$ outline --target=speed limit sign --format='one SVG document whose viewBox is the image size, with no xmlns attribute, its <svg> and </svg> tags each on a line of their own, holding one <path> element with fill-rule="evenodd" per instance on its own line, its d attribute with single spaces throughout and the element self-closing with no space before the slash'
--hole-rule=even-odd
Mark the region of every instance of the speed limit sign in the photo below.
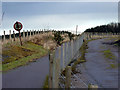
<svg viewBox="0 0 120 90">
<path fill-rule="evenodd" d="M 20 31 L 22 28 L 23 27 L 21 23 L 17 21 L 14 25 L 14 29 L 18 31 Z"/>
<path fill-rule="evenodd" d="M 21 35 L 20 30 L 22 29 L 23 25 L 19 22 L 17 21 L 13 26 L 15 30 L 19 32 L 19 36 L 21 45 L 22 47 Z"/>
</svg>

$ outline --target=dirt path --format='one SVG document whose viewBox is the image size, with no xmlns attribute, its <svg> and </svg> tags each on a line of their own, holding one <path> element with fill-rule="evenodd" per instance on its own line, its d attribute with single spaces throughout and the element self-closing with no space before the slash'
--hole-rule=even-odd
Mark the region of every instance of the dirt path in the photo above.
<svg viewBox="0 0 120 90">
<path fill-rule="evenodd" d="M 49 72 L 49 61 L 48 56 L 46 56 L 42 58 L 37 60 L 37 61 L 25 66 L 20 67 L 13 70 L 8 71 L 7 73 L 3 73 L 2 78 L 2 84 L 3 88 L 42 88 L 44 81 L 46 77 L 47 74 L 48 76 Z"/>
<path fill-rule="evenodd" d="M 78 65 L 77 68 L 82 74 L 79 73 L 75 75 L 86 84 L 85 86 L 82 82 L 75 77 L 73 77 L 73 86 L 79 88 L 86 88 L 86 85 L 88 85 L 89 83 L 96 84 L 100 87 L 103 88 L 117 88 L 118 86 L 118 66 L 117 68 L 118 60 L 118 48 L 115 46 L 107 44 L 102 44 L 105 42 L 111 42 L 111 40 L 107 39 L 98 39 L 100 40 L 95 40 L 88 43 L 88 47 L 86 55 L 85 55 L 87 62 Z M 102 51 L 106 51 L 104 50 L 110 50 L 113 54 L 115 57 L 115 59 L 111 59 L 105 58 L 105 57 Z M 111 64 L 115 66 L 113 69 L 111 66 Z"/>
</svg>

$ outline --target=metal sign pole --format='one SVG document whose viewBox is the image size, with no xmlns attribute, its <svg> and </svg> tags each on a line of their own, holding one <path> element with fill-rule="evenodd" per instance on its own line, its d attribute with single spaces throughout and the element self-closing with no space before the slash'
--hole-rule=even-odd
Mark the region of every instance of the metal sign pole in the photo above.
<svg viewBox="0 0 120 90">
<path fill-rule="evenodd" d="M 22 46 L 21 35 L 20 30 L 19 32 L 19 37 L 21 46 Z"/>
<path fill-rule="evenodd" d="M 22 28 L 23 27 L 21 23 L 20 22 L 16 22 L 13 27 L 14 27 L 15 30 L 19 32 L 19 37 L 21 46 L 22 46 L 21 35 L 20 31 Z"/>
</svg>

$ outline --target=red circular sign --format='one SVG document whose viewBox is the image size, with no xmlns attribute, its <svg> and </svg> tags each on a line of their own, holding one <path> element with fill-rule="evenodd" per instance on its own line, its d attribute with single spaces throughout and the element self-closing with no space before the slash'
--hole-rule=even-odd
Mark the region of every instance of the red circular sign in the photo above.
<svg viewBox="0 0 120 90">
<path fill-rule="evenodd" d="M 21 23 L 17 21 L 14 25 L 14 29 L 18 31 L 20 31 L 22 28 L 23 27 Z"/>
</svg>

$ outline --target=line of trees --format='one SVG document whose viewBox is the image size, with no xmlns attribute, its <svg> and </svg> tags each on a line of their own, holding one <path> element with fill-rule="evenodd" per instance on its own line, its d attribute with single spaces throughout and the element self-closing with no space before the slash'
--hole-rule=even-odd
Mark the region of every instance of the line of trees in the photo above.
<svg viewBox="0 0 120 90">
<path fill-rule="evenodd" d="M 105 25 L 97 26 L 93 28 L 86 29 L 85 32 L 90 32 L 95 33 L 93 32 L 104 33 L 120 33 L 120 23 L 113 23 L 112 21 L 112 23 Z"/>
</svg>

